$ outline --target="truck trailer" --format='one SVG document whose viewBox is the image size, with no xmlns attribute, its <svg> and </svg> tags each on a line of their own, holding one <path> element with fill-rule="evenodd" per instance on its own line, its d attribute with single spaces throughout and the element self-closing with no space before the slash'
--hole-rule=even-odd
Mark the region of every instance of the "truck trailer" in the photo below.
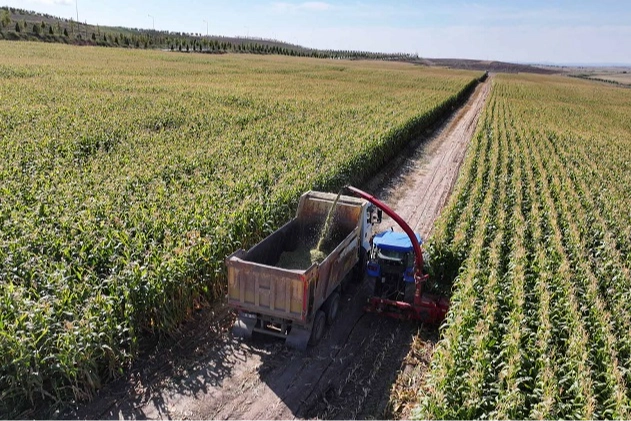
<svg viewBox="0 0 631 421">
<path fill-rule="evenodd" d="M 247 251 L 241 249 L 226 258 L 228 282 L 228 305 L 237 310 L 238 314 L 233 330 L 234 335 L 249 338 L 254 331 L 283 338 L 288 345 L 303 350 L 309 345 L 316 345 L 323 336 L 326 325 L 331 325 L 336 319 L 339 310 L 342 285 L 354 279 L 361 281 L 364 277 L 372 232 L 373 223 L 379 223 L 381 212 L 368 201 L 357 197 L 310 191 L 301 196 L 295 217 L 287 223 Z M 322 233 L 325 237 L 322 261 L 311 261 L 308 256 Z M 331 223 L 328 232 L 320 233 L 331 210 Z"/>
</svg>

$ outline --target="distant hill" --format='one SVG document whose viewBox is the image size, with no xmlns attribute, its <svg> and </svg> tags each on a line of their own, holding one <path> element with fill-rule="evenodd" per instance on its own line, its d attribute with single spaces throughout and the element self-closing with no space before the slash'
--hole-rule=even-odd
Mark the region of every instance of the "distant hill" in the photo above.
<svg viewBox="0 0 631 421">
<path fill-rule="evenodd" d="M 84 45 L 93 45 L 113 47 L 163 49 L 178 51 L 210 53 L 223 53 L 227 52 L 238 53 L 273 54 L 322 58 L 357 59 L 390 60 L 396 61 L 409 60 L 416 57 L 403 53 L 379 53 L 359 51 L 331 50 L 321 50 L 308 48 L 276 40 L 247 37 L 204 36 L 198 33 L 189 33 L 133 28 L 102 26 L 89 24 L 17 8 L 0 7 L 0 39 L 40 41 Z"/>
<path fill-rule="evenodd" d="M 559 73 L 560 71 L 549 68 L 545 68 L 529 65 L 497 61 L 462 59 L 456 59 L 450 58 L 446 59 L 428 58 L 424 60 L 424 64 L 431 66 L 439 66 L 457 69 L 477 70 L 501 73 L 526 73 L 549 74 Z"/>
<path fill-rule="evenodd" d="M 0 7 L 0 39 L 13 40 L 24 40 L 113 47 L 153 49 L 207 53 L 238 53 L 275 54 L 321 58 L 383 60 L 408 62 L 420 65 L 450 67 L 448 68 L 514 73 L 519 72 L 542 73 L 555 73 L 555 71 L 527 65 L 490 61 L 455 59 L 442 59 L 420 58 L 416 55 L 401 53 L 379 53 L 362 51 L 313 49 L 277 40 L 248 37 L 203 36 L 199 33 L 187 33 L 134 28 L 116 27 L 95 25 L 18 8 Z"/>
</svg>

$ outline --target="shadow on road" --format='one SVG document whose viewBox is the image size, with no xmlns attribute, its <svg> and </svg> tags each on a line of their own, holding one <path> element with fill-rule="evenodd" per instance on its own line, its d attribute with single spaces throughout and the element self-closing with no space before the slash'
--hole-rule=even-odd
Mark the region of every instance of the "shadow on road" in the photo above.
<svg viewBox="0 0 631 421">
<path fill-rule="evenodd" d="M 353 285 L 342 295 L 343 305 L 337 321 L 328 329 L 319 345 L 302 352 L 287 348 L 281 339 L 255 334 L 251 340 L 244 342 L 233 337 L 229 331 L 235 317 L 227 308 L 221 308 L 222 314 L 214 314 L 208 309 L 198 313 L 173 339 L 146 345 L 151 351 L 142 355 L 125 376 L 105 386 L 90 403 L 56 415 L 58 419 L 178 419 L 190 417 L 213 418 L 286 418 L 290 417 L 332 419 L 337 418 L 353 419 L 378 417 L 385 413 L 391 389 L 411 345 L 418 324 L 390 319 L 363 312 L 363 306 L 372 289 L 371 283 L 366 281 L 359 285 Z"/>
<path fill-rule="evenodd" d="M 221 314 L 214 314 L 211 309 L 205 309 L 199 312 L 173 336 L 160 342 L 144 345 L 149 351 L 143 353 L 125 376 L 108 384 L 97 394 L 92 402 L 58 414 L 57 418 L 70 419 L 131 419 L 180 418 L 177 414 L 173 414 L 168 404 L 183 397 L 202 397 L 221 385 L 225 378 L 230 377 L 237 366 L 258 353 L 257 347 L 245 347 L 225 332 L 232 324 L 234 317 L 227 309 L 220 308 Z"/>
<path fill-rule="evenodd" d="M 344 305 L 336 323 L 330 327 L 319 345 L 302 353 L 292 350 L 285 360 L 272 356 L 263 357 L 259 370 L 260 379 L 286 407 L 294 418 L 349 419 L 380 417 L 384 412 L 388 403 L 390 391 L 405 357 L 409 351 L 417 325 L 386 318 L 363 312 L 363 306 L 372 289 L 371 283 L 367 281 L 360 285 L 355 285 L 341 297 Z"/>
</svg>

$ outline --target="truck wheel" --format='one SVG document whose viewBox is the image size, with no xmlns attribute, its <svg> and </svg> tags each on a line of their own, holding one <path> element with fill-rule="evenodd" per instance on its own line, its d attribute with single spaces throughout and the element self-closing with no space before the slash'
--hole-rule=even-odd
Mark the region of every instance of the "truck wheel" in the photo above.
<svg viewBox="0 0 631 421">
<path fill-rule="evenodd" d="M 315 317 L 309 342 L 310 345 L 313 346 L 317 345 L 322 338 L 323 337 L 326 324 L 326 315 L 322 310 L 318 310 Z"/>
<path fill-rule="evenodd" d="M 336 291 L 331 294 L 331 295 L 323 305 L 323 310 L 326 315 L 326 324 L 330 326 L 333 324 L 337 317 L 339 308 L 340 298 L 340 294 Z"/>
<path fill-rule="evenodd" d="M 367 261 L 367 253 L 365 249 L 361 246 L 360 251 L 359 260 L 356 265 L 354 271 L 354 282 L 359 283 L 363 282 L 366 274 L 367 268 L 366 269 Z"/>
</svg>

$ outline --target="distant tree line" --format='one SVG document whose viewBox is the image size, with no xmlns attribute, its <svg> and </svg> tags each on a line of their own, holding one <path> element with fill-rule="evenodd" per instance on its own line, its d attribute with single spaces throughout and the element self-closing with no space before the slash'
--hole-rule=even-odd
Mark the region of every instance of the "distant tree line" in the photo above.
<svg viewBox="0 0 631 421">
<path fill-rule="evenodd" d="M 362 59 L 404 61 L 415 60 L 418 56 L 404 53 L 389 54 L 347 50 L 325 50 L 311 49 L 274 40 L 258 38 L 233 38 L 214 36 L 203 36 L 198 33 L 189 33 L 128 28 L 101 27 L 58 17 L 17 8 L 0 7 L 0 39 L 54 42 L 112 47 L 151 49 L 161 49 L 180 52 L 272 54 L 302 57 L 341 59 Z"/>
<path fill-rule="evenodd" d="M 595 81 L 607 83 L 614 85 L 623 86 L 629 86 L 628 84 L 622 83 L 614 80 L 597 77 L 589 74 L 568 74 L 569 77 L 584 79 L 592 81 Z M 626 74 L 626 71 L 621 73 Z"/>
</svg>

